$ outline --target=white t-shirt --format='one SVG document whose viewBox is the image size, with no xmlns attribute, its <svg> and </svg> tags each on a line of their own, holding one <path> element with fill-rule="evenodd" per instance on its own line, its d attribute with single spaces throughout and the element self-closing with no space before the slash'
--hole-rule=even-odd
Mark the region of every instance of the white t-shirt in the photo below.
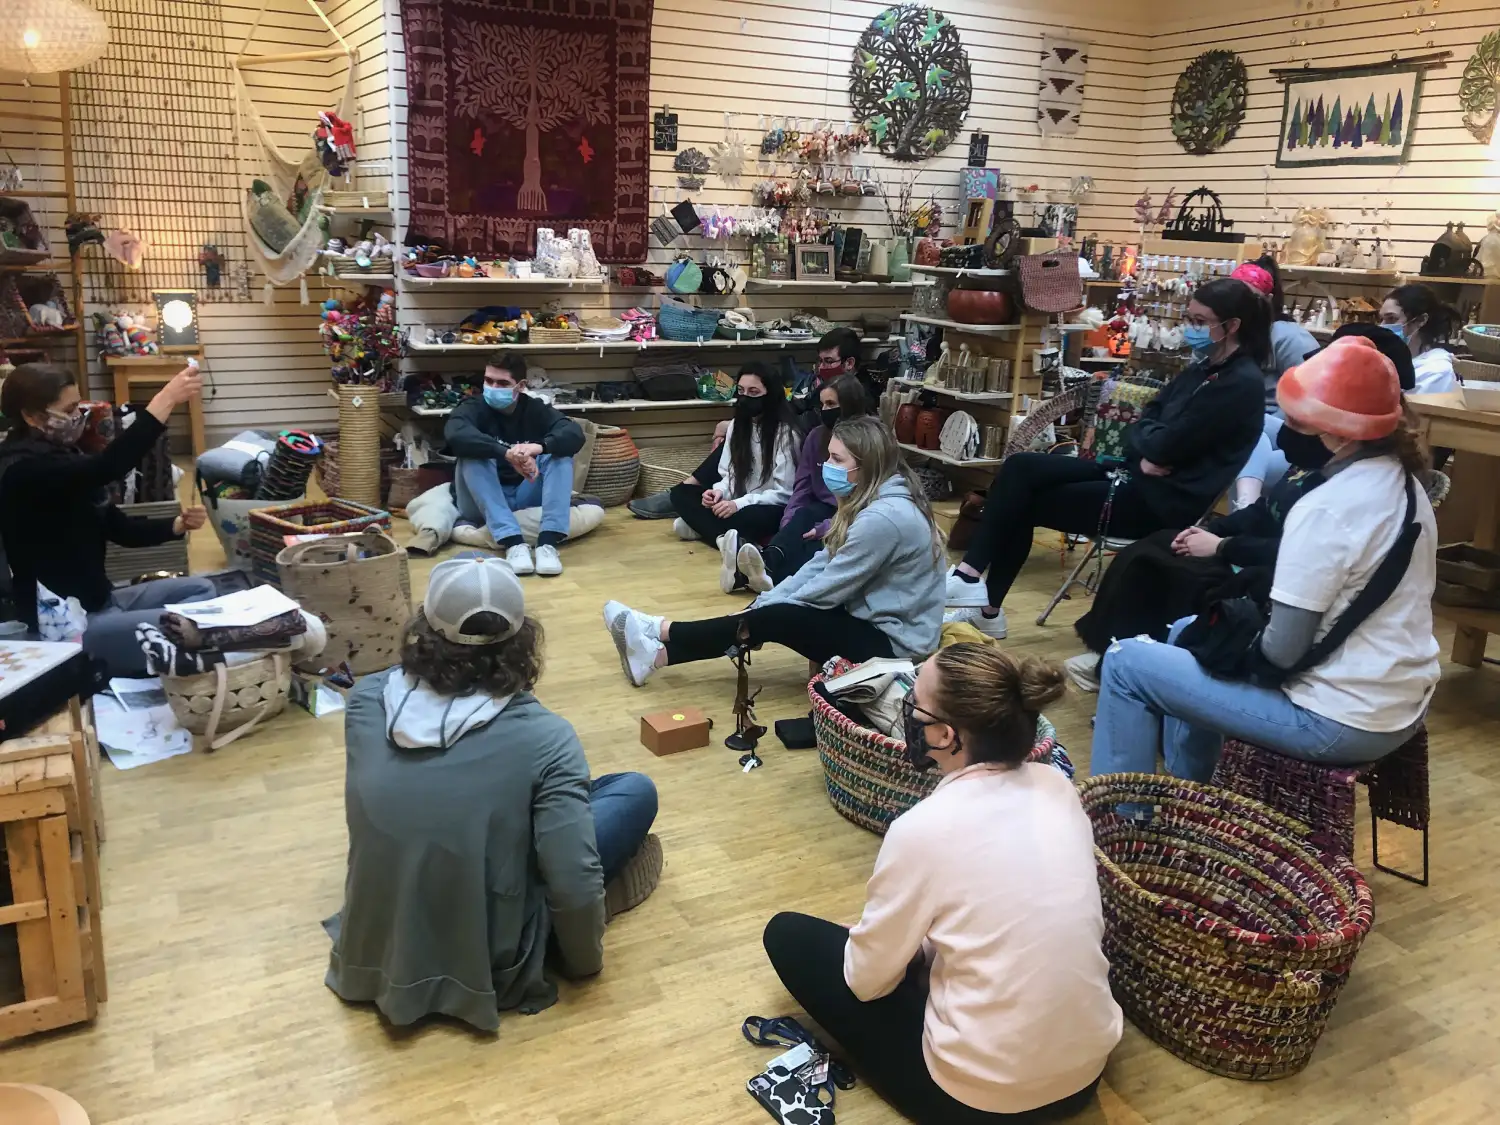
<svg viewBox="0 0 1500 1125">
<path fill-rule="evenodd" d="M 1298 706 L 1353 728 L 1381 734 L 1401 730 L 1422 716 L 1440 675 L 1439 646 L 1433 634 L 1431 604 L 1436 578 L 1436 528 L 1432 507 L 1420 485 L 1416 489 L 1415 515 L 1422 528 L 1406 575 L 1387 601 L 1362 623 L 1329 659 L 1286 684 L 1283 691 Z M 1270 596 L 1277 602 L 1324 614 L 1317 635 L 1320 639 L 1366 584 L 1399 535 L 1405 512 L 1405 474 L 1394 457 L 1380 456 L 1356 462 L 1333 474 L 1323 486 L 1303 495 L 1287 515 Z"/>
<path fill-rule="evenodd" d="M 1458 384 L 1451 353 L 1441 348 L 1431 348 L 1413 358 L 1415 374 L 1415 393 L 1429 394 L 1457 390 Z"/>
</svg>

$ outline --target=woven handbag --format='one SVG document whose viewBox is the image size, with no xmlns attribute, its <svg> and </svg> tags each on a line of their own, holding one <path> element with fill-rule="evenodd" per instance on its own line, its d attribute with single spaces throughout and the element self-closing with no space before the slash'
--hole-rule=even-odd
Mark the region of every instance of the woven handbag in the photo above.
<svg viewBox="0 0 1500 1125">
<path fill-rule="evenodd" d="M 1084 303 L 1084 290 L 1076 254 L 1068 251 L 1057 251 L 1046 254 L 1021 256 L 1016 259 L 1023 299 L 1027 306 L 1036 311 L 1051 314 L 1060 314 L 1081 307 Z"/>
<path fill-rule="evenodd" d="M 163 675 L 160 679 L 174 714 L 182 727 L 200 738 L 205 749 L 217 750 L 255 729 L 263 721 L 280 713 L 286 705 L 290 683 L 290 663 L 286 653 L 278 651 L 265 654 L 251 661 L 231 667 L 220 664 L 210 671 L 183 676 Z"/>
<path fill-rule="evenodd" d="M 622 505 L 634 494 L 640 471 L 640 454 L 628 431 L 623 427 L 600 426 L 596 434 L 594 452 L 583 491 L 587 494 L 598 497 L 606 507 Z"/>
<path fill-rule="evenodd" d="M 366 530 L 347 535 L 333 536 L 287 546 L 275 558 L 282 589 L 308 612 L 317 614 L 324 621 L 328 639 L 324 652 L 312 659 L 312 668 L 335 667 L 346 661 L 356 676 L 383 670 L 398 662 L 404 629 L 411 612 L 410 583 L 407 552 L 380 530 Z"/>
</svg>

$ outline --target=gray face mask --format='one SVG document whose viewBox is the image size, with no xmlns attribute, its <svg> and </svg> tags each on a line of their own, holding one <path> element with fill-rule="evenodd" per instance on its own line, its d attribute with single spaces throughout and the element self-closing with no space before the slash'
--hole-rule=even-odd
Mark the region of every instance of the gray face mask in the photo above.
<svg viewBox="0 0 1500 1125">
<path fill-rule="evenodd" d="M 61 446 L 72 446 L 78 441 L 86 425 L 88 415 L 86 410 L 81 408 L 71 413 L 58 413 L 50 409 L 46 413 L 46 417 L 40 432 L 50 441 Z"/>
</svg>

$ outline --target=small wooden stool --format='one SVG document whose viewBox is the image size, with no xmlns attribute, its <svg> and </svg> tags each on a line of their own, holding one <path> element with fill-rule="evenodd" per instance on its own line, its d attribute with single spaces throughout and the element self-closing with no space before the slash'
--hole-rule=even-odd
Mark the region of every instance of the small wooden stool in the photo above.
<svg viewBox="0 0 1500 1125">
<path fill-rule="evenodd" d="M 150 356 L 106 356 L 105 361 L 113 376 L 114 402 L 118 406 L 133 402 L 135 386 L 159 386 L 167 382 L 186 365 L 190 355 L 185 353 Z M 206 448 L 202 395 L 190 400 L 189 412 L 193 456 L 200 456 Z"/>
</svg>

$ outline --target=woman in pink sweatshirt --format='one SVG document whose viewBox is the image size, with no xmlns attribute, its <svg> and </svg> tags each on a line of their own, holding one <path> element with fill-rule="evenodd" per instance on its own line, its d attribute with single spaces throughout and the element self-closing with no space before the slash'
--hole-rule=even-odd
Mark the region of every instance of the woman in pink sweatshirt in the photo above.
<svg viewBox="0 0 1500 1125">
<path fill-rule="evenodd" d="M 906 705 L 907 757 L 918 765 L 935 765 L 945 775 L 933 794 L 892 824 L 879 852 L 862 917 L 852 929 L 801 914 L 779 913 L 767 926 L 763 941 L 773 966 L 789 992 L 851 1063 L 895 1108 L 923 1125 L 1058 1120 L 1090 1103 L 1107 1059 L 1122 1034 L 1122 1013 L 1110 992 L 1090 823 L 1068 778 L 1051 766 L 1026 763 L 1040 710 L 1064 693 L 1063 669 L 1035 658 L 1019 659 L 989 645 L 957 643 L 925 662 Z"/>
</svg>

